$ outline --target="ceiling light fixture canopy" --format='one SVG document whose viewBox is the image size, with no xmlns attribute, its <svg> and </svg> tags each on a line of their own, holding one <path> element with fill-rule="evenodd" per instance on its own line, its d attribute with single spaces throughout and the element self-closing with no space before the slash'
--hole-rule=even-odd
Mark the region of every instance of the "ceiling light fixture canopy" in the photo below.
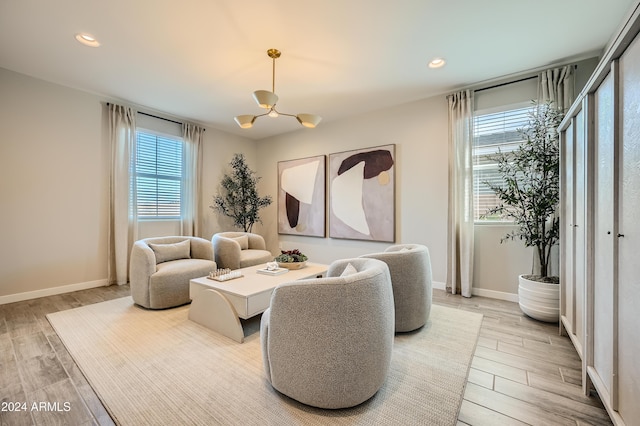
<svg viewBox="0 0 640 426">
<path fill-rule="evenodd" d="M 239 126 L 244 129 L 251 128 L 256 119 L 263 116 L 278 117 L 279 115 L 295 117 L 302 126 L 309 128 L 314 128 L 318 125 L 322 118 L 317 115 L 308 113 L 292 114 L 283 113 L 275 109 L 278 101 L 278 97 L 275 93 L 275 60 L 281 56 L 281 52 L 276 49 L 270 49 L 266 52 L 272 60 L 272 91 L 262 90 L 253 91 L 253 97 L 260 108 L 269 110 L 263 114 L 255 115 L 240 115 L 233 118 Z"/>
</svg>

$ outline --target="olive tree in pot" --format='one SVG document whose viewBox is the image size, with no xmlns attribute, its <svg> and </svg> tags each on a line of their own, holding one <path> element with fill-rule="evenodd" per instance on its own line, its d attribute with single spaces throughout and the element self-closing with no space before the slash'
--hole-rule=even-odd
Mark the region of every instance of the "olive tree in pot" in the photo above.
<svg viewBox="0 0 640 426">
<path fill-rule="evenodd" d="M 213 205 L 209 207 L 220 213 L 233 219 L 235 226 L 242 228 L 244 232 L 251 232 L 255 222 L 260 222 L 260 217 L 259 213 L 260 209 L 271 204 L 272 201 L 271 196 L 260 197 L 257 190 L 257 184 L 260 179 L 247 165 L 244 155 L 235 153 L 229 165 L 233 168 L 233 174 L 229 175 L 225 174 L 221 182 L 222 192 L 218 195 L 214 196 Z"/>
<path fill-rule="evenodd" d="M 537 274 L 519 276 L 519 301 L 521 309 L 526 315 L 542 321 L 557 322 L 559 318 L 559 278 L 550 276 L 549 265 L 553 247 L 559 242 L 559 219 L 557 212 L 559 201 L 559 136 L 557 129 L 564 114 L 550 102 L 540 104 L 533 102 L 527 125 L 518 131 L 523 137 L 523 142 L 518 149 L 511 152 L 499 152 L 491 157 L 498 165 L 498 170 L 503 179 L 502 186 L 486 182 L 500 200 L 499 204 L 485 213 L 485 216 L 496 215 L 514 222 L 516 228 L 504 236 L 501 241 L 521 239 L 527 247 L 534 247 L 537 257 L 536 266 L 539 270 Z"/>
</svg>

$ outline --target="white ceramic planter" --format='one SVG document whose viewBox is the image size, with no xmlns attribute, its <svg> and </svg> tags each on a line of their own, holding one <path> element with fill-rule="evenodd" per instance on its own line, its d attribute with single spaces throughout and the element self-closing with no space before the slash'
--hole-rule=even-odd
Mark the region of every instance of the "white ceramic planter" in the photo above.
<svg viewBox="0 0 640 426">
<path fill-rule="evenodd" d="M 519 304 L 522 311 L 528 316 L 537 320 L 548 322 L 558 322 L 560 309 L 559 294 L 560 284 L 551 284 L 528 280 L 519 275 Z"/>
</svg>

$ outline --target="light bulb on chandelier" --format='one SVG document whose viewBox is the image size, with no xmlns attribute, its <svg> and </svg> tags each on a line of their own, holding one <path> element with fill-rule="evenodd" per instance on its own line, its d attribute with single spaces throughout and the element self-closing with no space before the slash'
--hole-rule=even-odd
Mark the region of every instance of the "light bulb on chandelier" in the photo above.
<svg viewBox="0 0 640 426">
<path fill-rule="evenodd" d="M 270 49 L 266 52 L 272 60 L 272 91 L 262 90 L 253 91 L 253 97 L 260 108 L 269 109 L 266 113 L 255 115 L 240 115 L 233 118 L 239 126 L 244 129 L 251 128 L 257 118 L 267 115 L 274 118 L 280 115 L 293 117 L 296 118 L 301 125 L 308 128 L 315 128 L 320 122 L 322 118 L 317 115 L 308 113 L 292 114 L 284 113 L 276 110 L 276 105 L 278 101 L 278 97 L 275 93 L 275 60 L 281 56 L 281 52 L 276 49 Z"/>
</svg>

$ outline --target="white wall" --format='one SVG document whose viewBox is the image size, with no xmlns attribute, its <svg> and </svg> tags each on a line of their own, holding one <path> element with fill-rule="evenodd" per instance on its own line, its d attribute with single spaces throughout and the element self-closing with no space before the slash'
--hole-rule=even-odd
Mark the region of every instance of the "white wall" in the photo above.
<svg viewBox="0 0 640 426">
<path fill-rule="evenodd" d="M 476 294 L 484 296 L 517 301 L 518 275 L 531 273 L 534 252 L 532 248 L 527 248 L 519 241 L 510 241 L 500 244 L 501 238 L 515 226 L 503 225 L 479 225 L 474 228 L 474 289 Z"/>
<path fill-rule="evenodd" d="M 0 218 L 0 304 L 8 302 L 106 284 L 107 272 L 107 237 L 110 151 L 108 141 L 108 122 L 103 97 L 46 82 L 0 68 L 0 196 L 2 211 Z M 210 238 L 212 234 L 228 227 L 207 207 L 234 152 L 243 152 L 255 168 L 255 142 L 208 128 L 204 140 L 204 171 L 202 212 L 204 220 L 203 236 Z M 153 234 L 160 231 L 157 227 L 147 231 Z"/>
<path fill-rule="evenodd" d="M 96 96 L 44 82 L 5 70 L 0 69 L 0 196 L 2 201 L 0 257 L 0 296 L 77 283 L 104 280 L 107 274 L 106 251 L 108 204 L 108 161 L 108 147 L 105 143 L 102 107 Z"/>
</svg>

